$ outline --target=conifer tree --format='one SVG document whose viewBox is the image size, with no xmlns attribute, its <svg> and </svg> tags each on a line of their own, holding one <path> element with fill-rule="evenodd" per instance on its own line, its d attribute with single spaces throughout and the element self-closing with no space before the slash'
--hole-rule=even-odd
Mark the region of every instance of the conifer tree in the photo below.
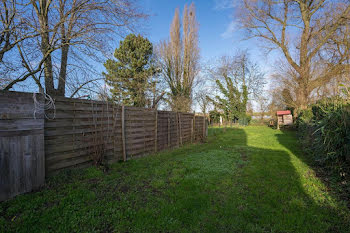
<svg viewBox="0 0 350 233">
<path fill-rule="evenodd" d="M 155 66 L 154 66 L 152 61 L 153 51 L 153 45 L 148 39 L 143 37 L 140 35 L 129 34 L 124 40 L 120 42 L 119 48 L 115 50 L 114 56 L 117 60 L 108 59 L 104 65 L 108 73 L 103 73 L 106 79 L 107 84 L 111 86 L 111 91 L 113 100 L 120 104 L 141 107 L 145 107 L 150 100 L 146 97 L 155 86 L 155 81 L 153 78 L 156 72 Z"/>
</svg>

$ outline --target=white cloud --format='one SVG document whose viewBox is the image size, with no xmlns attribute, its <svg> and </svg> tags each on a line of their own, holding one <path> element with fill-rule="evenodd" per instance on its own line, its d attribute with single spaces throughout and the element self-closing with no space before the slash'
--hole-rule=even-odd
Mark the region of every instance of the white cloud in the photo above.
<svg viewBox="0 0 350 233">
<path fill-rule="evenodd" d="M 234 34 L 234 33 L 236 30 L 236 23 L 233 21 L 232 20 L 228 26 L 227 26 L 225 31 L 224 32 L 220 34 L 221 38 L 226 39 L 232 38 Z"/>
<path fill-rule="evenodd" d="M 234 8 L 236 5 L 234 0 L 214 0 L 214 10 L 222 10 Z"/>
</svg>

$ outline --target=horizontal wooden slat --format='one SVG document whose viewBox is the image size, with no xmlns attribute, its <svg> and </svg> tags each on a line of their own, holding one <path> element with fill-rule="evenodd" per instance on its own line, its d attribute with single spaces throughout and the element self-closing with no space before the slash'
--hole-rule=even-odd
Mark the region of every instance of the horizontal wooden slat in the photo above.
<svg viewBox="0 0 350 233">
<path fill-rule="evenodd" d="M 45 148 L 48 174 L 67 167 L 73 167 L 91 163 L 91 157 L 90 153 L 95 133 L 99 136 L 102 134 L 106 155 L 109 160 L 115 161 L 122 158 L 122 134 L 121 129 L 122 123 L 121 110 L 121 106 L 101 101 L 96 101 L 58 97 L 55 98 L 56 110 L 56 118 L 53 120 L 45 120 Z M 155 122 L 156 112 L 154 109 L 143 109 L 129 106 L 125 108 L 125 130 L 126 154 L 131 157 L 136 156 L 142 156 L 148 154 L 153 153 L 155 149 L 155 127 L 157 127 L 157 146 L 158 150 L 173 148 L 178 146 L 180 135 L 183 143 L 191 142 L 192 122 L 195 117 L 195 123 L 193 133 L 193 140 L 203 133 L 203 118 L 196 116 L 192 113 L 180 113 L 164 111 L 157 111 L 157 122 Z M 52 117 L 54 111 L 50 110 L 46 112 Z M 27 117 L 30 118 L 29 107 Z M 11 125 L 15 130 L 15 124 Z M 179 128 L 181 124 L 181 136 Z M 31 98 L 29 94 L 26 98 Z M 36 125 L 33 121 L 31 125 Z M 176 121 L 181 120 L 180 124 Z"/>
</svg>

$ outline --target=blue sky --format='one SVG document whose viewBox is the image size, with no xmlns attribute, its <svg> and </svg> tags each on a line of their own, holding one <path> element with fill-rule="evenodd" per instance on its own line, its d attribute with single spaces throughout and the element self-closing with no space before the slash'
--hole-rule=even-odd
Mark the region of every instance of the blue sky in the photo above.
<svg viewBox="0 0 350 233">
<path fill-rule="evenodd" d="M 265 74 L 266 81 L 269 82 L 269 74 L 271 74 L 272 68 L 276 57 L 276 53 L 270 53 L 267 57 L 259 45 L 259 41 L 254 39 L 248 40 L 243 40 L 245 34 L 238 27 L 235 21 L 234 14 L 235 8 L 234 4 L 235 0 L 197 0 L 195 2 L 197 19 L 199 23 L 199 38 L 201 54 L 201 62 L 204 64 L 211 61 L 223 55 L 232 55 L 239 49 L 243 50 L 247 49 L 253 61 L 257 62 L 260 67 Z M 191 4 L 192 1 L 178 0 L 141 0 L 140 4 L 150 16 L 144 28 L 144 34 L 153 44 L 157 44 L 161 40 L 169 38 L 169 28 L 174 15 L 174 11 L 178 6 L 181 14 L 185 4 Z M 194 106 L 195 110 L 199 111 L 198 106 Z"/>
<path fill-rule="evenodd" d="M 197 18 L 200 25 L 199 32 L 199 37 L 201 53 L 201 61 L 206 62 L 222 55 L 231 55 L 239 49 L 248 49 L 253 60 L 257 62 L 265 72 L 270 71 L 270 65 L 267 61 L 266 56 L 262 53 L 255 40 L 251 40 L 247 41 L 243 40 L 243 32 L 237 29 L 234 17 L 234 11 L 235 9 L 233 4 L 234 0 L 198 0 L 192 2 L 195 2 Z M 154 44 L 169 37 L 169 29 L 174 13 L 175 8 L 179 7 L 181 13 L 185 4 L 191 4 L 191 1 L 179 0 L 141 0 L 140 5 L 151 15 L 145 27 L 145 34 L 150 40 Z"/>
<path fill-rule="evenodd" d="M 195 0 L 197 19 L 199 23 L 199 38 L 201 54 L 201 62 L 204 64 L 211 61 L 223 55 L 232 55 L 239 49 L 248 49 L 252 59 L 257 62 L 265 73 L 266 80 L 269 81 L 269 73 L 274 62 L 276 56 L 271 55 L 267 57 L 263 53 L 256 40 L 243 40 L 243 32 L 238 29 L 235 22 L 234 13 L 235 9 L 233 3 L 236 0 Z M 168 38 L 170 25 L 176 8 L 180 8 L 180 13 L 182 13 L 183 8 L 186 3 L 189 5 L 193 1 L 179 0 L 139 0 L 138 3 L 142 10 L 151 15 L 143 27 L 139 29 L 154 45 L 160 41 Z M 92 62 L 96 70 L 102 72 L 106 70 L 101 63 Z M 14 90 L 25 90 L 29 87 L 25 85 L 23 86 L 16 86 Z M 116 38 L 114 50 L 119 44 L 120 38 Z M 114 53 L 111 50 L 111 55 Z"/>
</svg>

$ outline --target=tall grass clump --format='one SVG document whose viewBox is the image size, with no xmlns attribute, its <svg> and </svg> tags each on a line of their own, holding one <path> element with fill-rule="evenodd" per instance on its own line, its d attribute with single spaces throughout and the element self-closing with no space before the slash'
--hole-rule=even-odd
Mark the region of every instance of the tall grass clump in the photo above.
<svg viewBox="0 0 350 233">
<path fill-rule="evenodd" d="M 350 194 L 350 110 L 350 102 L 348 96 L 338 96 L 336 97 L 323 99 L 312 105 L 307 109 L 301 111 L 298 117 L 297 122 L 298 132 L 300 141 L 306 153 L 310 155 L 315 165 L 322 167 L 322 169 L 330 178 L 342 184 L 346 190 L 342 190 Z"/>
<path fill-rule="evenodd" d="M 342 163 L 346 163 L 350 166 L 350 105 L 347 100 L 345 100 L 337 96 L 336 98 L 326 99 L 320 101 L 313 105 L 308 109 L 301 111 L 297 120 L 297 124 L 301 142 L 310 149 L 314 155 L 316 161 L 323 163 L 331 162 Z"/>
</svg>

